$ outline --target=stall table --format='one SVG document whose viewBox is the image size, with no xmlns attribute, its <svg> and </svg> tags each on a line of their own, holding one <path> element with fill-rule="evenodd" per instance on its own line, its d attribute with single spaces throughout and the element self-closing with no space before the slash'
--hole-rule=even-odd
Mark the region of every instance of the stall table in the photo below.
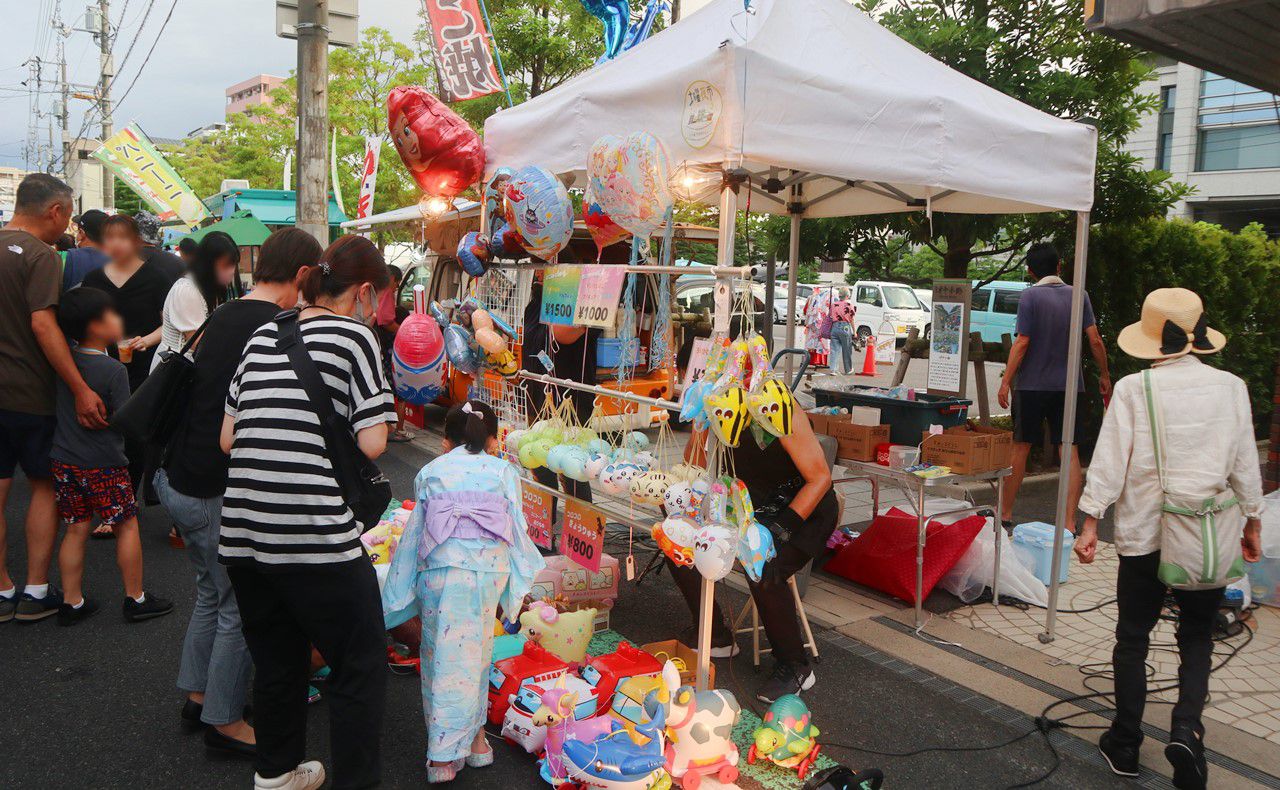
<svg viewBox="0 0 1280 790">
<path fill-rule="evenodd" d="M 927 523 L 931 520 L 961 517 L 992 509 L 995 534 L 992 583 L 993 603 L 999 604 L 999 575 L 1002 543 L 999 533 L 1001 522 L 998 513 L 1005 478 L 1012 473 L 1009 467 L 968 475 L 954 474 L 931 478 L 923 478 L 908 472 L 873 463 L 837 457 L 836 463 L 850 471 L 850 475 L 832 480 L 834 484 L 863 481 L 870 484 L 872 492 L 872 518 L 879 516 L 879 492 L 881 484 L 888 484 L 900 490 L 907 498 L 917 518 L 916 596 L 914 622 L 917 629 L 923 626 L 923 570 Z M 968 483 L 988 483 L 994 490 L 997 504 L 993 507 L 985 505 L 954 509 L 925 517 L 925 494 L 932 488 L 944 485 L 963 485 Z"/>
</svg>

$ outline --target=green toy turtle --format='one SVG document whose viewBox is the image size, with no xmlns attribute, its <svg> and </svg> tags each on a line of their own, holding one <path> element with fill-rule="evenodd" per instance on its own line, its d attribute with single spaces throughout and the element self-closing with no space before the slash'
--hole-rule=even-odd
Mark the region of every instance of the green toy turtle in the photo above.
<svg viewBox="0 0 1280 790">
<path fill-rule="evenodd" d="M 748 763 L 754 764 L 757 758 L 763 758 L 783 767 L 796 769 L 801 781 L 818 756 L 820 747 L 816 740 L 819 734 L 818 728 L 811 723 L 811 712 L 799 696 L 789 694 L 778 698 L 770 707 L 763 720 L 763 725 L 754 732 L 752 745 L 748 754 Z"/>
</svg>

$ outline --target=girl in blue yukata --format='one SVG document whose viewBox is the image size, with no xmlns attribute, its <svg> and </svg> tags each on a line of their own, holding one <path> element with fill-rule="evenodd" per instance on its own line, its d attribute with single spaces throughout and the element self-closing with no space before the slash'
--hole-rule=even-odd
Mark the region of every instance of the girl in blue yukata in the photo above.
<svg viewBox="0 0 1280 790">
<path fill-rule="evenodd" d="M 415 480 L 416 505 L 396 550 L 383 591 L 384 622 L 389 629 L 419 615 L 422 624 L 421 663 L 422 694 L 427 733 L 428 782 L 437 783 L 454 780 L 464 764 L 476 768 L 491 765 L 494 755 L 483 733 L 493 638 L 493 625 L 499 606 L 507 619 L 516 617 L 535 575 L 545 564 L 529 537 L 522 510 L 519 477 L 514 466 L 496 455 L 498 424 L 495 413 L 481 401 L 472 400 L 452 409 L 445 418 L 445 453 L 425 466 Z"/>
</svg>

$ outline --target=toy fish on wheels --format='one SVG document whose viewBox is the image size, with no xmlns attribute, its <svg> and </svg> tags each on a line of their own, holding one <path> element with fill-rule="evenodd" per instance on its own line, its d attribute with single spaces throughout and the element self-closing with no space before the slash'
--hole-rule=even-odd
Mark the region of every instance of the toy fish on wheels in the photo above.
<svg viewBox="0 0 1280 790">
<path fill-rule="evenodd" d="M 789 694 L 780 697 L 771 705 L 763 720 L 763 725 L 755 731 L 747 759 L 749 764 L 753 764 L 759 759 L 766 759 L 782 767 L 796 770 L 798 779 L 802 781 L 820 752 L 820 746 L 816 741 L 820 731 L 811 723 L 811 714 L 807 706 L 798 696 Z"/>
</svg>

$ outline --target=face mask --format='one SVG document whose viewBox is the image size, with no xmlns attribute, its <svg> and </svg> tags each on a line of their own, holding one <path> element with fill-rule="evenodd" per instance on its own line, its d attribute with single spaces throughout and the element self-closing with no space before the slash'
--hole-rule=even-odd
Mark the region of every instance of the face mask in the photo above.
<svg viewBox="0 0 1280 790">
<path fill-rule="evenodd" d="M 370 326 L 374 324 L 376 317 L 376 305 L 366 306 L 364 301 L 357 292 L 356 301 L 353 313 L 353 318 L 362 323 Z"/>
</svg>

